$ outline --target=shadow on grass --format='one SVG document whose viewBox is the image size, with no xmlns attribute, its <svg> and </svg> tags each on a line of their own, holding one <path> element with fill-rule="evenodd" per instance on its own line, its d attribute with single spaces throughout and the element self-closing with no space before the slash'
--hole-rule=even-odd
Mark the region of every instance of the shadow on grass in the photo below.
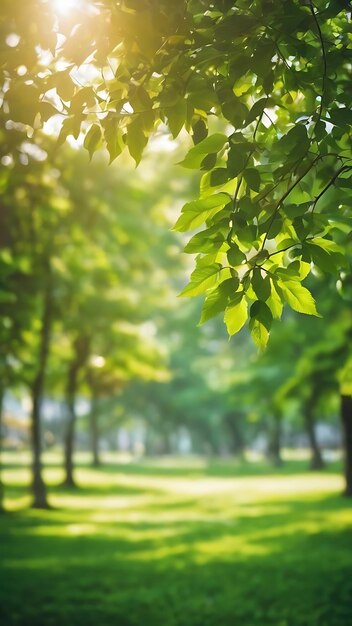
<svg viewBox="0 0 352 626">
<path fill-rule="evenodd" d="M 183 509 L 184 517 L 179 520 L 159 518 L 152 505 L 152 520 L 148 519 L 148 506 L 143 507 L 145 519 L 126 521 L 115 511 L 85 511 L 23 512 L 0 520 L 1 557 L 0 606 L 5 626 L 107 626 L 113 624 L 125 626 L 304 626 L 351 626 L 352 568 L 351 522 L 339 531 L 328 525 L 330 515 L 351 511 L 350 502 L 331 495 L 312 502 L 285 498 L 271 503 L 263 499 L 237 505 L 234 512 L 228 502 L 219 507 L 219 518 L 209 519 L 203 510 L 207 505 L 206 499 L 184 499 L 169 502 L 170 507 Z M 193 509 L 197 519 L 187 519 L 188 508 Z M 165 502 L 160 501 L 160 513 L 167 510 Z M 225 509 L 229 511 L 226 518 L 221 517 Z"/>
<path fill-rule="evenodd" d="M 253 486 L 252 476 L 266 477 L 296 474 L 300 464 L 293 463 L 278 471 L 264 466 L 208 463 L 204 468 L 167 467 L 142 464 L 111 464 L 94 472 L 100 483 L 84 486 L 75 493 L 58 486 L 50 489 L 63 507 L 53 511 L 23 511 L 0 518 L 0 623 L 7 626 L 351 626 L 352 568 L 352 502 L 335 495 L 313 497 L 305 493 L 272 498 L 272 493 L 255 492 L 238 498 L 236 492 L 217 493 L 215 487 L 212 492 L 192 495 L 179 491 L 169 492 L 156 481 L 138 485 L 139 476 L 162 478 L 189 478 L 191 485 L 197 477 L 242 478 Z M 7 492 L 15 498 L 23 494 L 24 486 L 16 483 Z M 87 482 L 92 474 L 82 470 L 82 475 Z M 126 476 L 131 484 L 118 484 Z"/>
</svg>

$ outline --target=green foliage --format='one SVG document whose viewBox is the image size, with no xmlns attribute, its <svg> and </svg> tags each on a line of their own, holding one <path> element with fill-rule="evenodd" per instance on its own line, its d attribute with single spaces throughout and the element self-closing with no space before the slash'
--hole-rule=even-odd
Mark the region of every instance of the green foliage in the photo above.
<svg viewBox="0 0 352 626">
<path fill-rule="evenodd" d="M 312 296 L 308 290 L 303 287 L 296 281 L 288 281 L 284 282 L 281 282 L 281 287 L 283 294 L 284 299 L 290 304 L 291 308 L 299 312 L 307 313 L 308 314 L 317 315 L 314 301 Z"/>
<path fill-rule="evenodd" d="M 314 271 L 330 272 L 337 276 L 346 263 L 344 253 L 350 242 L 346 225 L 350 223 L 351 171 L 350 128 L 352 124 L 349 89 L 350 23 L 347 5 L 330 0 L 274 2 L 266 1 L 209 4 L 206 0 L 179 2 L 144 0 L 138 8 L 134 2 L 104 2 L 92 0 L 69 15 L 55 13 L 55 5 L 39 0 L 31 0 L 21 12 L 16 3 L 6 1 L 1 18 L 6 43 L 2 66 L 3 114 L 11 125 L 37 128 L 58 111 L 64 119 L 58 140 L 85 135 L 84 144 L 91 157 L 101 144 L 106 145 L 112 162 L 126 146 L 137 164 L 151 135 L 160 124 L 168 124 L 174 138 L 184 128 L 195 142 L 182 161 L 184 167 L 203 171 L 199 199 L 186 204 L 175 227 L 182 232 L 202 227 L 192 238 L 185 250 L 202 255 L 202 273 L 211 272 L 215 264 L 227 269 L 229 265 L 238 281 L 237 292 L 243 294 L 240 324 L 230 323 L 231 331 L 240 329 L 246 309 L 252 311 L 250 325 L 256 341 L 262 346 L 266 342 L 269 322 L 258 317 L 254 302 L 265 302 L 276 318 L 285 304 L 302 313 L 316 314 L 314 302 L 301 283 L 304 278 L 299 268 L 292 273 L 292 262 L 307 263 Z M 219 121 L 215 132 L 207 133 L 213 118 Z M 43 72 L 42 51 L 51 56 Z M 183 294 L 195 295 L 195 285 Z M 223 312 L 229 305 L 222 299 Z"/>
<path fill-rule="evenodd" d="M 185 158 L 181 163 L 184 167 L 192 169 L 199 169 L 206 157 L 210 157 L 217 154 L 224 147 L 228 140 L 227 136 L 221 133 L 217 133 L 207 137 L 195 145 L 194 147 L 190 149 Z"/>
<path fill-rule="evenodd" d="M 245 323 L 247 319 L 247 304 L 244 298 L 244 292 L 237 292 L 235 296 L 232 300 L 230 304 L 226 307 L 224 319 L 228 332 L 230 336 L 238 332 L 242 328 Z"/>
<path fill-rule="evenodd" d="M 182 296 L 195 296 L 206 291 L 213 286 L 218 283 L 220 277 L 221 265 L 219 264 L 214 264 L 210 265 L 207 265 L 204 267 L 201 265 L 194 270 L 191 276 L 191 281 L 180 294 Z"/>
<path fill-rule="evenodd" d="M 174 227 L 177 230 L 183 232 L 195 228 L 216 215 L 220 211 L 229 204 L 230 199 L 228 195 L 223 193 L 220 193 L 213 196 L 190 202 L 183 206 L 182 213 Z M 197 240 L 193 239 L 188 245 L 187 252 L 195 252 L 195 244 L 202 246 L 205 242 L 204 241 L 205 237 L 198 234 Z M 218 228 L 214 229 L 214 233 L 218 236 Z"/>
</svg>

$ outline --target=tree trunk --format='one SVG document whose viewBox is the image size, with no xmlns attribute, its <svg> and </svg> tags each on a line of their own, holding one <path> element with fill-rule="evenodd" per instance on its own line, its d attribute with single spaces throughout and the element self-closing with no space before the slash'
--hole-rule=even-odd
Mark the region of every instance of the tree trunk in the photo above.
<svg viewBox="0 0 352 626">
<path fill-rule="evenodd" d="M 345 472 L 345 480 L 346 482 L 344 494 L 349 497 L 352 497 L 352 396 L 341 395 L 341 417 L 343 432 Z"/>
<path fill-rule="evenodd" d="M 5 511 L 4 504 L 4 484 L 2 478 L 2 452 L 3 432 L 3 427 L 2 423 L 3 417 L 3 405 L 4 393 L 2 388 L 0 388 L 0 513 L 3 513 Z"/>
<path fill-rule="evenodd" d="M 241 460 L 245 460 L 245 443 L 240 423 L 242 416 L 235 412 L 230 412 L 225 415 L 225 423 L 231 439 L 230 444 L 230 450 L 234 455 L 239 457 Z"/>
<path fill-rule="evenodd" d="M 281 449 L 282 429 L 281 427 L 282 423 L 281 414 L 277 412 L 274 412 L 273 417 L 273 421 L 270 441 L 269 444 L 269 457 L 272 463 L 276 467 L 281 467 L 283 464 L 281 453 Z"/>
<path fill-rule="evenodd" d="M 31 418 L 32 463 L 32 483 L 31 488 L 33 497 L 32 508 L 48 508 L 46 488 L 42 475 L 42 471 L 41 454 L 42 450 L 40 420 L 41 406 L 44 388 L 44 383 L 47 361 L 49 353 L 52 316 L 52 296 L 51 287 L 50 266 L 48 269 L 47 282 L 44 301 L 44 306 L 40 336 L 40 342 L 38 360 L 38 368 L 31 387 L 31 399 L 32 403 Z"/>
<path fill-rule="evenodd" d="M 41 436 L 40 419 L 41 395 L 37 385 L 36 385 L 32 392 L 31 430 L 32 448 L 32 484 L 31 486 L 33 498 L 32 507 L 46 509 L 48 506 L 46 488 L 42 475 L 42 468 L 41 455 L 42 449 Z"/>
<path fill-rule="evenodd" d="M 307 406 L 304 414 L 306 429 L 311 449 L 311 453 L 310 470 L 318 470 L 323 469 L 325 465 L 319 445 L 317 440 L 315 427 L 315 423 L 311 407 Z"/>
<path fill-rule="evenodd" d="M 67 417 L 67 424 L 65 436 L 64 461 L 65 478 L 63 484 L 67 487 L 74 488 L 77 486 L 74 479 L 73 472 L 73 454 L 74 448 L 75 426 L 76 419 L 75 406 L 75 396 L 70 394 L 66 399 Z"/>
<path fill-rule="evenodd" d="M 79 336 L 74 343 L 74 357 L 69 367 L 67 380 L 66 391 L 67 424 L 64 445 L 64 462 L 65 478 L 63 484 L 65 487 L 74 488 L 77 486 L 74 478 L 74 466 L 73 459 L 76 419 L 75 401 L 78 383 L 78 377 L 81 369 L 87 360 L 89 351 L 89 344 L 87 336 Z"/>
<path fill-rule="evenodd" d="M 91 401 L 90 424 L 91 434 L 92 456 L 92 465 L 95 467 L 101 466 L 101 462 L 99 454 L 99 440 L 98 417 L 97 408 L 98 402 L 97 397 L 93 395 Z"/>
</svg>

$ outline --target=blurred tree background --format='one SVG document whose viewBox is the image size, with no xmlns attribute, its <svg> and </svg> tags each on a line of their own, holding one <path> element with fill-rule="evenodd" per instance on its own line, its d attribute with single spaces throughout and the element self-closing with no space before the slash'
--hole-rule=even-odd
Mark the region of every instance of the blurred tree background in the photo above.
<svg viewBox="0 0 352 626">
<path fill-rule="evenodd" d="M 231 343 L 217 315 L 204 326 L 199 326 L 200 308 L 197 301 L 177 299 L 190 271 L 187 255 L 182 255 L 182 238 L 171 230 L 180 205 L 196 186 L 196 179 L 174 165 L 183 149 L 182 141 L 169 143 L 164 131 L 156 137 L 142 166 L 134 172 L 128 157 L 109 167 L 104 153 L 96 155 L 91 163 L 81 147 L 68 145 L 58 152 L 51 137 L 43 136 L 29 155 L 20 132 L 14 131 L 18 144 L 18 163 L 12 161 L 2 167 L 2 365 L 2 446 L 20 449 L 32 442 L 33 453 L 32 474 L 33 506 L 46 508 L 48 501 L 42 474 L 41 450 L 64 445 L 65 485 L 74 489 L 74 449 L 91 450 L 94 464 L 101 464 L 104 450 L 122 450 L 133 455 L 196 454 L 245 459 L 249 455 L 266 455 L 276 465 L 283 463 L 282 448 L 305 448 L 310 451 L 312 469 L 324 467 L 322 445 L 328 450 L 327 458 L 338 457 L 342 443 L 339 416 L 350 390 L 350 346 L 351 324 L 348 292 L 338 293 L 334 278 L 320 271 L 312 287 L 319 300 L 323 318 L 305 318 L 292 311 L 273 327 L 270 346 L 263 352 L 256 350 L 246 329 Z M 31 406 L 29 416 L 21 418 L 20 406 Z"/>
</svg>

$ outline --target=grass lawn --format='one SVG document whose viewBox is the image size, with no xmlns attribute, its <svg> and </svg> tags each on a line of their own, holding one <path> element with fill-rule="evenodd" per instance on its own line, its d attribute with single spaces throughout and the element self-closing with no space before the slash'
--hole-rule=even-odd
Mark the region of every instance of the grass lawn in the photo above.
<svg viewBox="0 0 352 626">
<path fill-rule="evenodd" d="M 47 458 L 46 478 L 50 486 L 52 510 L 43 512 L 27 509 L 27 456 L 6 454 L 4 478 L 7 486 L 7 515 L 0 516 L 0 626 L 352 626 L 352 502 L 341 498 L 342 478 L 334 469 L 321 473 L 307 473 L 300 463 L 290 463 L 280 471 L 256 464 L 236 466 L 232 463 L 209 463 L 205 461 L 111 464 L 95 471 L 82 461 L 76 473 L 81 488 L 75 493 L 56 486 L 63 477 L 56 457 L 52 455 Z"/>
</svg>

